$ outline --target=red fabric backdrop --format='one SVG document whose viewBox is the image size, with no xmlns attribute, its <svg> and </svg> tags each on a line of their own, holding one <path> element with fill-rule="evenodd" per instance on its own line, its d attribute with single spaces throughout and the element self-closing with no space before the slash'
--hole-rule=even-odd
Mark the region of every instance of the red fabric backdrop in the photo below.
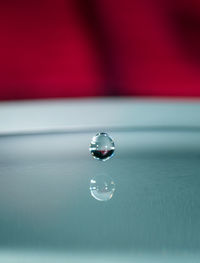
<svg viewBox="0 0 200 263">
<path fill-rule="evenodd" d="M 139 96 L 200 96 L 200 0 L 88 0 L 84 1 L 80 0 L 46 0 L 24 1 L 5 0 L 0 2 L 0 100 L 7 100 L 41 98 L 68 97 L 124 95 Z"/>
</svg>

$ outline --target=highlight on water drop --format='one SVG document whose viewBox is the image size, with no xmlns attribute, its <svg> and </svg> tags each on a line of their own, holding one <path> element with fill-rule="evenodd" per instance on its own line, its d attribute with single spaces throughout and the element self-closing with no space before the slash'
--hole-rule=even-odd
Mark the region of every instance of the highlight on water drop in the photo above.
<svg viewBox="0 0 200 263">
<path fill-rule="evenodd" d="M 106 133 L 102 132 L 103 133 L 97 133 L 92 139 L 89 149 L 93 157 L 94 158 L 103 161 L 105 161 L 111 158 L 114 154 L 115 149 L 115 145 L 111 137 Z"/>
<path fill-rule="evenodd" d="M 96 200 L 101 201 L 107 201 L 111 199 L 112 198 L 115 191 L 115 184 L 112 178 L 109 176 L 105 174 L 101 174 L 96 176 L 90 180 L 90 192 L 93 198 L 94 197 Z"/>
</svg>

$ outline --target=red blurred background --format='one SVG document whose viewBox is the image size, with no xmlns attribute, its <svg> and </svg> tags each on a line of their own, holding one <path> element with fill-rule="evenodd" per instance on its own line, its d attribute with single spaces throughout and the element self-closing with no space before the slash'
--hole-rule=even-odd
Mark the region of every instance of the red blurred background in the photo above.
<svg viewBox="0 0 200 263">
<path fill-rule="evenodd" d="M 102 96 L 200 96 L 200 0 L 85 0 L 37 0 L 33 1 L 17 0 L 2 0 L 0 6 L 0 100 L 10 100 L 44 98 Z"/>
</svg>

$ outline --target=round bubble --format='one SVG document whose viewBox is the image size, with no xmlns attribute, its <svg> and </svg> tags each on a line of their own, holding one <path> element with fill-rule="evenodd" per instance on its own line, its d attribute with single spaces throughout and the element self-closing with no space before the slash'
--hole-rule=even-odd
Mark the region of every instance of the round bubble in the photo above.
<svg viewBox="0 0 200 263">
<path fill-rule="evenodd" d="M 104 133 L 103 132 L 95 135 L 92 139 L 89 149 L 91 153 L 94 158 L 103 161 L 105 161 L 109 159 L 114 155 L 115 147 L 114 143 L 111 137 L 106 133 Z"/>
<path fill-rule="evenodd" d="M 107 201 L 111 199 L 112 198 L 115 191 L 115 184 L 111 177 L 108 176 L 108 175 L 100 174 L 102 175 L 98 175 L 90 180 L 90 190 L 91 194 L 96 200 L 101 201 Z"/>
</svg>

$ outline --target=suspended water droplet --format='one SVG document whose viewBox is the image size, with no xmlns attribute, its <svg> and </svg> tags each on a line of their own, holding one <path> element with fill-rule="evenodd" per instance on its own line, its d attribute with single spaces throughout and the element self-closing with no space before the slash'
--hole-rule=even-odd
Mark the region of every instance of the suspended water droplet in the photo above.
<svg viewBox="0 0 200 263">
<path fill-rule="evenodd" d="M 90 190 L 91 194 L 96 200 L 101 201 L 107 201 L 111 199 L 114 193 L 115 189 L 115 184 L 111 177 L 110 177 L 107 175 L 101 174 L 91 179 L 90 184 Z"/>
<path fill-rule="evenodd" d="M 92 139 L 89 149 L 91 153 L 94 158 L 100 160 L 105 161 L 109 159 L 113 156 L 115 148 L 114 142 L 113 141 L 110 136 L 106 133 L 100 133 L 96 134 Z"/>
</svg>

